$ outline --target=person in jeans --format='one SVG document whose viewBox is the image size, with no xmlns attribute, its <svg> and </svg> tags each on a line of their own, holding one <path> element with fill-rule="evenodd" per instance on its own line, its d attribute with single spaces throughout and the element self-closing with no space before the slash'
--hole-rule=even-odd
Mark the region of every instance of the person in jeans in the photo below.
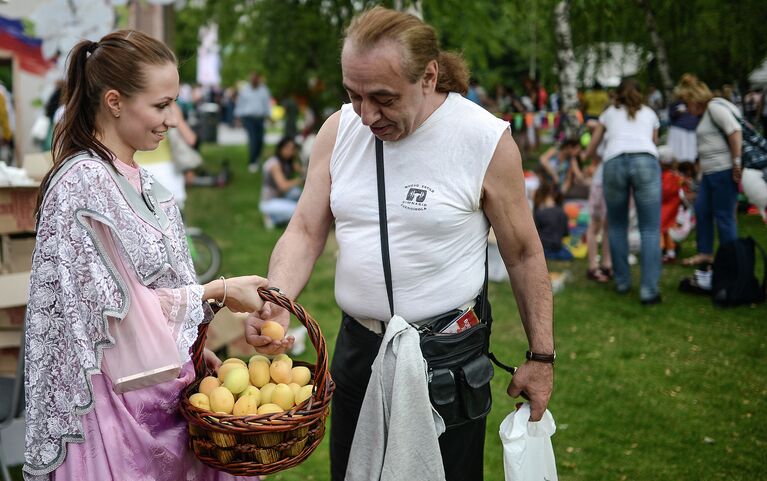
<svg viewBox="0 0 767 481">
<path fill-rule="evenodd" d="M 714 225 L 716 225 L 720 244 L 737 239 L 736 209 L 739 183 L 741 179 L 741 166 L 742 132 L 738 121 L 739 111 L 735 105 L 722 98 L 715 98 L 705 83 L 690 74 L 684 74 L 677 88 L 681 99 L 685 101 L 690 114 L 702 116 L 696 130 L 698 146 L 699 164 L 702 177 L 695 203 L 697 254 L 682 262 L 689 266 L 713 262 L 714 244 Z"/>
<path fill-rule="evenodd" d="M 239 118 L 247 134 L 249 147 L 248 164 L 249 172 L 253 173 L 258 171 L 260 158 L 263 147 L 265 134 L 265 120 L 270 114 L 271 108 L 270 104 L 271 94 L 259 74 L 254 72 L 251 76 L 250 82 L 244 85 L 239 92 L 234 112 L 235 117 Z"/>
<path fill-rule="evenodd" d="M 344 313 L 330 369 L 335 384 L 330 432 L 331 479 L 345 480 L 357 423 L 382 335 L 381 323 L 391 319 L 381 257 L 375 147 L 375 137 L 383 141 L 388 225 L 395 314 L 416 325 L 467 304 L 470 308 L 483 286 L 489 226 L 493 228 L 513 287 L 532 358 L 520 366 L 506 391 L 513 398 L 525 391 L 531 400 L 531 421 L 541 420 L 553 388 L 553 338 L 551 285 L 542 248 L 525 194 L 521 157 L 507 124 L 461 95 L 468 89 L 469 73 L 461 56 L 440 50 L 436 31 L 414 15 L 378 7 L 357 15 L 347 31 L 341 57 L 343 84 L 351 99 L 322 126 L 314 144 L 304 190 L 293 217 L 272 253 L 268 276 L 270 283 L 291 298 L 298 296 L 308 280 L 334 223 L 338 247 L 335 298 Z M 438 439 L 445 479 L 467 481 L 482 480 L 486 418 L 481 418 L 445 431 Z M 277 352 L 268 337 L 259 334 L 262 321 L 272 319 L 287 326 L 289 313 L 269 303 L 260 313 L 247 319 L 248 342 L 262 352 Z M 409 479 L 408 472 L 397 472 L 398 478 Z"/>
<path fill-rule="evenodd" d="M 661 199 L 661 179 L 656 146 L 658 135 L 659 119 L 651 108 L 643 104 L 638 82 L 632 79 L 624 79 L 617 89 L 614 103 L 602 113 L 586 153 L 587 157 L 591 157 L 606 134 L 608 139 L 604 154 L 603 185 L 608 217 L 608 234 L 613 263 L 616 290 L 620 293 L 628 293 L 633 285 L 628 259 L 629 253 L 628 231 L 629 221 L 629 203 L 632 196 L 637 213 L 641 242 L 640 252 L 641 262 L 640 300 L 642 304 L 658 304 L 661 300 L 658 285 L 661 272 L 660 225 Z"/>
</svg>

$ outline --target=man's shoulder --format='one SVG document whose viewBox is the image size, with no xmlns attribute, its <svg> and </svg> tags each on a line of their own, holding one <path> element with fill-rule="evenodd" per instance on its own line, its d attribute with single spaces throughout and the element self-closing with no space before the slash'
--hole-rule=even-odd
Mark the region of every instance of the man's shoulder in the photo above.
<svg viewBox="0 0 767 481">
<path fill-rule="evenodd" d="M 488 125 L 506 126 L 507 123 L 481 106 L 475 103 L 459 94 L 449 97 L 454 104 L 453 109 L 448 117 L 459 124 L 464 128 L 469 128 L 474 126 L 483 130 Z"/>
</svg>

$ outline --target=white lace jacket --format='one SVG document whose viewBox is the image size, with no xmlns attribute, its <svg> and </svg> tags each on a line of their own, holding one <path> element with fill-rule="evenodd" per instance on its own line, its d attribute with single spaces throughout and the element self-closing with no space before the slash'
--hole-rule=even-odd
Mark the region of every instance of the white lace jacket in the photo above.
<svg viewBox="0 0 767 481">
<path fill-rule="evenodd" d="M 67 161 L 50 183 L 40 213 L 30 285 L 30 294 L 25 323 L 26 429 L 25 474 L 30 475 L 47 475 L 62 463 L 66 455 L 66 443 L 84 440 L 80 418 L 94 408 L 90 376 L 101 371 L 102 350 L 115 344 L 108 330 L 109 319 L 123 320 L 131 301 L 124 281 L 105 252 L 89 221 L 96 220 L 110 229 L 127 264 L 132 267 L 141 283 L 152 289 L 161 289 L 179 304 L 172 312 L 182 317 L 176 343 L 184 363 L 190 358 L 189 350 L 196 338 L 198 324 L 211 320 L 212 312 L 202 301 L 202 287 L 197 284 L 179 211 L 172 197 L 141 168 L 142 194 L 138 193 L 111 164 L 91 155 L 81 154 Z"/>
</svg>

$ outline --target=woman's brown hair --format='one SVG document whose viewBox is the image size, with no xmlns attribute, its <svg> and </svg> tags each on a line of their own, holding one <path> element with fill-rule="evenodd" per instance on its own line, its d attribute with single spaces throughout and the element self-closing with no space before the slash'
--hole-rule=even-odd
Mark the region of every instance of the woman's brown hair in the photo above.
<svg viewBox="0 0 767 481">
<path fill-rule="evenodd" d="M 643 102 L 643 97 L 641 93 L 639 83 L 633 79 L 624 79 L 619 85 L 616 91 L 616 102 L 619 106 L 623 106 L 627 109 L 629 118 L 634 119 L 636 113 L 641 109 Z"/>
<path fill-rule="evenodd" d="M 441 51 L 435 29 L 415 16 L 410 14 L 377 6 L 358 15 L 351 22 L 346 32 L 346 41 L 352 41 L 356 47 L 366 49 L 373 48 L 383 41 L 392 41 L 402 47 L 404 56 L 402 68 L 406 78 L 414 84 L 424 74 L 427 64 L 434 59 L 439 65 L 436 91 L 444 93 L 453 92 L 464 94 L 468 91 L 469 71 L 460 53 Z"/>
<path fill-rule="evenodd" d="M 681 78 L 678 85 L 675 87 L 674 92 L 681 101 L 686 102 L 696 102 L 702 104 L 707 104 L 714 96 L 710 89 L 704 82 L 699 80 L 695 75 L 686 72 Z"/>
<path fill-rule="evenodd" d="M 55 127 L 52 146 L 53 166 L 43 180 L 38 198 L 37 211 L 41 208 L 41 203 L 51 178 L 67 159 L 83 151 L 89 151 L 106 161 L 113 162 L 113 153 L 98 139 L 99 129 L 96 119 L 105 91 L 112 89 L 117 90 L 123 96 L 130 98 L 146 88 L 145 66 L 176 63 L 176 56 L 166 45 L 144 33 L 132 30 L 118 30 L 107 35 L 97 42 L 82 40 L 69 53 L 67 72 L 62 94 L 65 106 L 63 118 Z"/>
<path fill-rule="evenodd" d="M 535 192 L 533 198 L 534 210 L 538 210 L 546 201 L 550 197 L 552 198 L 557 206 L 561 206 L 563 202 L 563 196 L 559 188 L 550 181 L 544 180 Z"/>
</svg>

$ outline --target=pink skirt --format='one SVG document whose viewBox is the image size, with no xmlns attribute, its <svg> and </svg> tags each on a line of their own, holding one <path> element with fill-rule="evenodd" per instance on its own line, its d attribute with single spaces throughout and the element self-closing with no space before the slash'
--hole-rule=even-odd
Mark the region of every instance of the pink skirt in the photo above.
<svg viewBox="0 0 767 481">
<path fill-rule="evenodd" d="M 186 363 L 177 379 L 154 386 L 118 395 L 113 391 L 111 382 L 105 375 L 93 375 L 92 380 L 96 405 L 94 410 L 81 418 L 86 441 L 79 443 L 68 443 L 65 462 L 52 473 L 51 479 L 55 481 L 126 481 L 257 481 L 259 477 L 237 477 L 217 471 L 202 464 L 188 447 L 187 423 L 178 410 L 178 405 L 182 390 L 194 380 L 194 371 L 191 363 Z"/>
</svg>

